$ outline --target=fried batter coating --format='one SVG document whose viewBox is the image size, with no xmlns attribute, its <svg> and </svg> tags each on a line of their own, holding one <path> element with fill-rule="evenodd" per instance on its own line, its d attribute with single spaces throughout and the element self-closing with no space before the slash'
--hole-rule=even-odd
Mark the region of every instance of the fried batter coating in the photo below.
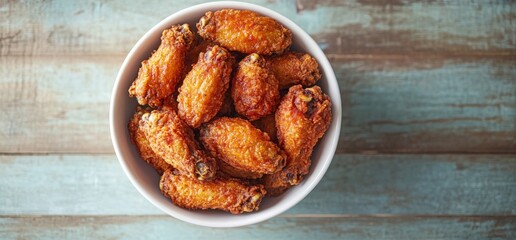
<svg viewBox="0 0 516 240">
<path fill-rule="evenodd" d="M 205 39 L 216 42 L 232 51 L 237 51 L 248 54 L 255 53 L 262 55 L 268 55 L 281 53 L 291 45 L 292 41 L 292 32 L 280 24 L 273 19 L 248 10 L 223 9 L 213 12 L 207 11 L 197 24 L 198 34 Z"/>
<path fill-rule="evenodd" d="M 289 187 L 300 183 L 305 175 L 308 173 L 311 161 L 310 158 L 314 147 L 318 141 L 324 134 L 328 128 L 332 120 L 331 103 L 328 96 L 322 92 L 319 86 L 303 89 L 302 85 L 295 85 L 289 89 L 288 93 L 282 100 L 275 115 L 279 145 L 284 149 L 287 155 L 287 163 L 284 169 L 277 173 L 265 176 L 264 181 L 267 191 L 273 196 L 281 193 Z"/>
<path fill-rule="evenodd" d="M 250 212 L 258 210 L 263 197 L 267 193 L 262 185 L 249 185 L 244 183 L 240 180 L 231 178 L 217 178 L 210 181 L 202 181 L 184 176 L 175 174 L 169 170 L 164 173 L 160 182 L 160 188 L 163 194 L 171 199 L 173 203 L 181 207 L 189 209 L 217 209 L 229 212 L 233 214 L 240 214 L 246 212 Z"/>
<path fill-rule="evenodd" d="M 143 130 L 140 126 L 139 123 L 143 114 L 150 112 L 150 109 L 146 109 L 139 107 L 135 113 L 128 126 L 132 141 L 135 144 L 140 155 L 143 160 L 156 169 L 156 170 L 160 175 L 168 169 L 172 169 L 172 166 L 165 161 L 152 150 L 147 139 Z"/>
<path fill-rule="evenodd" d="M 273 114 L 266 116 L 257 120 L 252 122 L 253 125 L 262 131 L 268 134 L 268 135 L 273 142 L 277 142 L 277 132 L 275 120 L 275 116 L 276 115 Z"/>
<path fill-rule="evenodd" d="M 315 84 L 321 77 L 317 61 L 313 57 L 306 53 L 287 52 L 283 54 L 276 56 L 267 59 L 269 67 L 279 82 L 279 89 L 287 89 L 293 85 L 300 84 L 305 87 L 309 87 Z"/>
<path fill-rule="evenodd" d="M 249 121 L 239 118 L 235 118 L 221 117 L 203 126 L 200 131 L 200 140 L 204 146 L 211 154 L 235 168 L 244 170 L 249 172 L 269 174 L 276 172 L 282 169 L 285 164 L 285 154 L 277 145 L 270 141 L 268 135 L 253 126 Z"/>
<path fill-rule="evenodd" d="M 231 94 L 237 113 L 252 121 L 273 113 L 276 109 L 280 99 L 280 95 L 278 87 L 278 82 L 272 73 L 266 66 L 266 62 L 264 58 L 257 54 L 253 53 L 244 58 L 240 63 L 232 83 Z"/>
<path fill-rule="evenodd" d="M 264 175 L 261 173 L 257 173 L 244 170 L 236 168 L 228 164 L 221 160 L 217 161 L 217 162 L 219 170 L 220 171 L 228 175 L 229 176 L 237 178 L 250 179 L 257 179 L 262 177 Z"/>
<path fill-rule="evenodd" d="M 144 105 L 148 104 L 153 107 L 161 106 L 166 97 L 174 93 L 176 87 L 182 78 L 185 65 L 186 54 L 194 39 L 194 35 L 187 24 L 176 25 L 169 29 L 163 31 L 159 48 L 155 51 L 149 59 L 143 61 L 137 77 L 129 89 L 129 96 L 136 97 L 139 104 Z"/>
<path fill-rule="evenodd" d="M 182 174 L 194 178 L 203 180 L 212 178 L 216 172 L 216 160 L 202 151 L 198 143 L 194 138 L 194 133 L 177 115 L 173 109 L 163 108 L 162 109 L 143 114 L 141 118 L 140 125 L 146 136 L 153 151 L 176 169 Z"/>
<path fill-rule="evenodd" d="M 182 85 L 179 90 L 178 103 L 179 116 L 191 127 L 196 128 L 212 119 L 220 109 L 223 103 L 225 94 L 229 86 L 230 77 L 234 60 L 233 56 L 225 49 L 216 45 L 212 47 L 208 47 L 205 53 L 200 53 L 198 62 L 194 65 L 192 70 L 186 76 Z"/>
</svg>

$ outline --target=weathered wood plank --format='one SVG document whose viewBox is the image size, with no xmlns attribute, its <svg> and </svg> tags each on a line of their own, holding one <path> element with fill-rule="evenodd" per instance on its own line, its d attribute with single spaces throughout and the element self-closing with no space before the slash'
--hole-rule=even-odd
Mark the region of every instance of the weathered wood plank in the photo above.
<svg viewBox="0 0 516 240">
<path fill-rule="evenodd" d="M 422 215 L 499 215 L 516 214 L 516 155 L 337 155 L 322 181 L 308 197 L 286 213 L 287 215 L 310 214 L 383 214 Z M 5 155 L 0 157 L 0 215 L 147 215 L 162 214 L 159 210 L 146 201 L 135 189 L 124 174 L 114 155 Z"/>
<path fill-rule="evenodd" d="M 435 58 L 426 59 L 408 57 L 404 58 L 381 59 L 369 58 L 362 60 L 343 60 L 341 64 L 333 63 L 341 91 L 343 107 L 343 120 L 338 152 L 387 152 L 398 153 L 402 152 L 423 153 L 507 153 L 516 151 L 516 67 L 516 59 L 505 61 L 479 59 L 470 61 Z"/>
<path fill-rule="evenodd" d="M 2 93 L 0 97 L 2 104 L 0 108 L 0 152 L 99 152 L 113 152 L 109 134 L 109 125 L 108 120 L 111 91 L 118 68 L 123 58 L 101 58 L 97 57 L 81 58 L 33 58 L 15 57 L 13 58 L 0 58 L 0 89 Z"/>
<path fill-rule="evenodd" d="M 340 84 L 343 107 L 343 119 L 340 145 L 337 152 L 415 152 L 438 153 L 464 152 L 473 153 L 515 153 L 516 146 L 516 61 L 500 61 L 495 59 L 449 60 L 438 58 L 374 58 L 342 59 L 334 61 L 333 66 Z M 113 153 L 109 137 L 108 110 L 112 85 L 123 57 L 93 57 L 10 57 L 0 58 L 0 100 L 3 104 L 0 108 L 0 153 Z"/>
<path fill-rule="evenodd" d="M 497 218 L 493 217 L 452 217 L 436 218 L 410 217 L 400 218 L 378 217 L 322 218 L 303 218 L 279 217 L 254 225 L 230 229 L 205 228 L 182 222 L 166 216 L 148 216 L 142 217 L 120 216 L 96 217 L 71 217 L 52 216 L 48 217 L 8 217 L 0 218 L 0 238 L 5 239 L 111 239 L 170 239 L 171 235 L 175 239 L 323 239 L 391 239 L 395 240 L 430 239 L 514 239 L 516 235 L 516 217 Z"/>
<path fill-rule="evenodd" d="M 452 53 L 466 55 L 484 53 L 499 55 L 515 54 L 515 41 L 516 35 L 513 24 L 515 1 L 426 1 L 422 2 L 406 1 L 326 1 L 254 0 L 249 2 L 264 6 L 279 12 L 295 22 L 312 35 L 327 53 L 340 54 L 396 54 L 403 55 L 415 53 Z M 17 1 L 1 1 L 0 6 L 0 56 L 33 55 L 125 55 L 138 39 L 155 24 L 176 11 L 205 1 L 187 1 L 165 4 L 161 1 L 108 1 L 89 0 L 87 1 L 33 1 L 29 2 Z"/>
</svg>

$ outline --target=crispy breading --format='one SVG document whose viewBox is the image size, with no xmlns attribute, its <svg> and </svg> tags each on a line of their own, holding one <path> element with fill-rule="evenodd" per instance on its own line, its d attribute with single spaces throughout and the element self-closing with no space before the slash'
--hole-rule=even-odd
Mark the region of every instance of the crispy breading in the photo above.
<svg viewBox="0 0 516 240">
<path fill-rule="evenodd" d="M 253 126 L 249 121 L 239 118 L 235 118 L 221 117 L 203 126 L 200 131 L 200 140 L 208 151 L 214 156 L 236 168 L 251 172 L 268 174 L 276 172 L 282 169 L 285 164 L 285 154 L 277 145 L 270 141 L 269 136 Z"/>
<path fill-rule="evenodd" d="M 203 123 L 207 122 L 215 116 L 222 106 L 226 92 L 229 86 L 231 72 L 234 59 L 232 55 L 225 49 L 217 45 L 212 47 L 208 47 L 205 53 L 200 53 L 198 61 L 184 79 L 183 83 L 179 90 L 178 103 L 179 116 L 190 126 L 194 128 L 198 127 Z"/>
<path fill-rule="evenodd" d="M 227 48 L 232 51 L 237 51 L 248 54 L 255 53 L 266 55 L 276 54 L 281 53 L 291 45 L 292 41 L 292 32 L 271 18 L 259 14 L 249 10 L 222 9 L 214 12 L 207 11 L 197 24 L 198 34 L 205 39 L 213 41 Z"/>
<path fill-rule="evenodd" d="M 264 176 L 264 183 L 267 190 L 271 195 L 277 195 L 281 193 L 291 186 L 299 184 L 308 172 L 311 162 L 310 157 L 314 147 L 327 130 L 332 120 L 331 103 L 328 96 L 322 92 L 319 86 L 303 89 L 302 85 L 295 85 L 289 89 L 288 93 L 282 100 L 275 115 L 278 139 L 280 147 L 285 150 L 287 157 L 287 163 L 284 169 L 279 172 L 269 175 Z"/>
<path fill-rule="evenodd" d="M 220 160 L 218 161 L 217 162 L 219 171 L 220 171 L 231 177 L 247 179 L 257 179 L 262 177 L 263 175 L 262 173 L 258 173 L 247 171 L 243 169 L 239 169 L 232 166 L 228 164 L 221 160 Z"/>
<path fill-rule="evenodd" d="M 217 167 L 216 160 L 204 152 L 194 137 L 193 131 L 179 118 L 174 110 L 169 108 L 162 108 L 162 109 L 143 114 L 141 118 L 140 125 L 146 136 L 153 151 L 176 169 L 182 174 L 193 178 L 197 178 L 201 180 L 210 179 L 215 175 Z"/>
<path fill-rule="evenodd" d="M 164 171 L 168 169 L 172 169 L 172 166 L 165 161 L 159 156 L 154 152 L 150 146 L 146 136 L 139 124 L 140 121 L 143 114 L 148 113 L 152 110 L 139 107 L 135 113 L 128 126 L 131 138 L 134 144 L 135 144 L 140 155 L 143 160 L 156 169 L 157 173 L 161 175 Z"/>
<path fill-rule="evenodd" d="M 300 84 L 305 87 L 309 87 L 315 84 L 321 77 L 317 61 L 313 57 L 306 53 L 288 52 L 283 54 L 271 57 L 267 59 L 268 65 L 274 75 L 279 83 L 279 89 L 287 89 L 293 85 Z"/>
<path fill-rule="evenodd" d="M 163 175 L 160 182 L 160 188 L 164 195 L 171 199 L 173 203 L 181 207 L 189 209 L 216 209 L 226 211 L 235 214 L 240 214 L 246 212 L 250 212 L 258 210 L 262 199 L 266 192 L 262 185 L 249 185 L 240 180 L 232 178 L 223 178 L 219 177 L 209 181 L 201 181 L 181 175 L 174 174 L 173 171 L 166 171 Z"/>
<path fill-rule="evenodd" d="M 270 70 L 266 66 L 266 62 L 264 58 L 257 54 L 253 53 L 244 58 L 239 64 L 239 65 L 232 82 L 231 94 L 237 113 L 252 121 L 271 114 L 275 112 L 280 99 L 280 95 L 278 87 L 278 82 Z"/>
<path fill-rule="evenodd" d="M 262 131 L 268 134 L 269 138 L 274 142 L 277 143 L 277 132 L 275 120 L 275 114 L 271 114 L 271 115 L 266 116 L 257 120 L 252 122 L 253 125 Z"/>
<path fill-rule="evenodd" d="M 164 99 L 174 93 L 176 87 L 181 81 L 185 67 L 186 54 L 194 39 L 194 35 L 187 24 L 182 25 L 176 25 L 163 31 L 159 48 L 155 51 L 149 59 L 143 61 L 137 77 L 129 89 L 129 96 L 137 98 L 139 105 L 149 105 L 153 107 L 161 106 Z"/>
</svg>

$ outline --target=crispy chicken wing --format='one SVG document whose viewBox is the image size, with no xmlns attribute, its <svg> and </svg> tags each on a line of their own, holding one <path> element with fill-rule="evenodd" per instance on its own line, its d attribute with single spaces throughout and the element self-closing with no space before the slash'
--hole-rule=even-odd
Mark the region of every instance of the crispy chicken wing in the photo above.
<svg viewBox="0 0 516 240">
<path fill-rule="evenodd" d="M 217 209 L 229 212 L 233 214 L 239 214 L 245 212 L 250 212 L 258 210 L 261 201 L 266 192 L 262 185 L 249 185 L 237 179 L 229 178 L 217 178 L 210 181 L 202 181 L 184 176 L 175 174 L 169 170 L 164 173 L 160 182 L 160 188 L 164 195 L 170 198 L 173 203 L 181 207 L 192 209 Z"/>
<path fill-rule="evenodd" d="M 145 161 L 150 165 L 155 168 L 157 172 L 161 175 L 164 171 L 168 169 L 172 169 L 172 166 L 166 162 L 163 158 L 157 155 L 151 148 L 143 130 L 139 125 L 142 115 L 151 111 L 150 109 L 146 109 L 139 107 L 135 113 L 128 126 L 132 141 L 136 145 L 137 149 L 140 154 L 141 158 Z"/>
<path fill-rule="evenodd" d="M 224 9 L 213 12 L 206 12 L 197 24 L 198 34 L 204 38 L 215 42 L 233 51 L 237 51 L 248 54 L 255 53 L 266 55 L 282 52 L 290 46 L 292 42 L 292 35 L 290 31 L 273 19 L 248 10 Z"/>
<path fill-rule="evenodd" d="M 287 163 L 284 169 L 279 172 L 269 175 L 264 176 L 264 181 L 267 191 L 272 195 L 277 195 L 281 193 L 289 187 L 300 183 L 309 170 L 311 160 L 310 159 L 314 146 L 327 130 L 332 120 L 331 103 L 328 96 L 322 92 L 319 86 L 303 89 L 302 85 L 295 85 L 289 89 L 288 93 L 282 100 L 275 115 L 279 145 L 284 149 L 287 154 Z"/>
<path fill-rule="evenodd" d="M 186 54 L 192 43 L 195 35 L 190 30 L 188 24 L 174 26 L 170 29 L 164 30 L 161 39 L 161 44 L 148 60 L 143 61 L 137 77 L 129 89 L 129 96 L 136 97 L 140 105 L 149 105 L 153 107 L 161 106 L 165 98 L 174 93 L 177 84 L 181 81 L 185 65 Z"/>
<path fill-rule="evenodd" d="M 234 59 L 230 53 L 224 48 L 217 46 L 207 48 L 206 52 L 200 54 L 198 62 L 194 65 L 192 70 L 186 76 L 182 85 L 179 90 L 178 101 L 179 116 L 190 126 L 196 128 L 212 119 L 220 109 L 223 103 L 225 94 L 229 86 L 231 72 Z"/>
<path fill-rule="evenodd" d="M 163 108 L 162 109 L 143 114 L 141 118 L 140 125 L 146 136 L 153 151 L 181 173 L 190 177 L 202 180 L 212 178 L 216 172 L 216 160 L 205 153 L 200 147 L 198 143 L 194 138 L 194 133 L 177 115 L 173 109 Z"/>
<path fill-rule="evenodd" d="M 288 52 L 280 55 L 271 57 L 267 59 L 269 67 L 278 81 L 280 89 L 287 89 L 293 85 L 300 84 L 306 87 L 314 85 L 321 77 L 317 61 L 311 56 L 309 54 L 303 53 Z"/>
<path fill-rule="evenodd" d="M 256 173 L 265 173 L 269 174 L 281 170 L 285 164 L 285 154 L 277 145 L 270 141 L 267 135 L 252 125 L 249 121 L 239 118 L 234 118 L 222 117 L 202 126 L 200 133 L 200 140 L 208 151 L 214 156 L 225 162 L 235 168 Z"/>
<path fill-rule="evenodd" d="M 253 53 L 244 58 L 240 63 L 232 83 L 231 94 L 237 113 L 252 121 L 273 113 L 276 109 L 280 99 L 280 95 L 278 87 L 278 82 L 272 73 L 266 66 L 266 62 L 264 58 L 257 54 Z"/>
</svg>

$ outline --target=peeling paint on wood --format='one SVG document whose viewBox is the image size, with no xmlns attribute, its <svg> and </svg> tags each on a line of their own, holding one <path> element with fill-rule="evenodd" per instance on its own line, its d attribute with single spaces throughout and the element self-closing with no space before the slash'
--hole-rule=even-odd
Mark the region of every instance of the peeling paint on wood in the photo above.
<svg viewBox="0 0 516 240">
<path fill-rule="evenodd" d="M 285 214 L 318 214 L 322 215 L 341 214 L 376 214 L 461 215 L 465 214 L 480 215 L 493 214 L 497 215 L 516 214 L 516 155 L 471 155 L 467 156 L 455 155 L 336 155 L 327 173 L 316 188 L 305 199 Z M 46 155 L 20 156 L 0 156 L 0 185 L 3 189 L 0 193 L 0 215 L 32 214 L 45 215 L 134 215 L 162 214 L 159 210 L 146 201 L 129 182 L 114 155 Z M 158 179 L 156 175 L 156 188 Z"/>
<path fill-rule="evenodd" d="M 410 54 L 444 52 L 458 52 L 464 54 L 472 54 L 476 52 L 503 51 L 515 54 L 514 44 L 516 33 L 513 28 L 511 13 L 516 3 L 509 1 L 454 1 L 450 2 L 430 1 L 292 1 L 288 0 L 278 1 L 253 0 L 249 2 L 264 6 L 279 12 L 292 20 L 314 37 L 327 53 L 340 54 L 372 54 L 385 53 L 405 55 Z M 19 2 L 4 3 L 0 15 L 6 21 L 0 21 L 0 56 L 69 55 L 77 56 L 90 55 L 125 55 L 138 39 L 149 29 L 158 22 L 177 11 L 203 1 L 176 2 L 172 4 L 165 4 L 161 1 L 141 1 L 129 3 L 121 1 L 103 1 L 89 0 L 80 2 L 68 1 L 36 2 L 27 3 Z"/>
<path fill-rule="evenodd" d="M 511 239 L 516 237 L 516 219 L 512 217 L 503 218 L 495 217 L 476 218 L 472 217 L 453 217 L 431 218 L 409 217 L 396 218 L 374 217 L 328 218 L 299 218 L 279 217 L 254 225 L 244 227 L 229 229 L 206 228 L 192 225 L 166 216 L 145 216 L 141 217 L 121 216 L 114 216 L 98 217 L 94 216 L 72 217 L 51 216 L 47 217 L 25 217 L 21 218 L 9 217 L 0 218 L 0 237 L 6 239 L 69 239 L 170 239 L 171 235 L 175 239 L 323 239 L 349 239 L 353 240 L 382 239 L 402 240 L 425 239 Z"/>
</svg>

